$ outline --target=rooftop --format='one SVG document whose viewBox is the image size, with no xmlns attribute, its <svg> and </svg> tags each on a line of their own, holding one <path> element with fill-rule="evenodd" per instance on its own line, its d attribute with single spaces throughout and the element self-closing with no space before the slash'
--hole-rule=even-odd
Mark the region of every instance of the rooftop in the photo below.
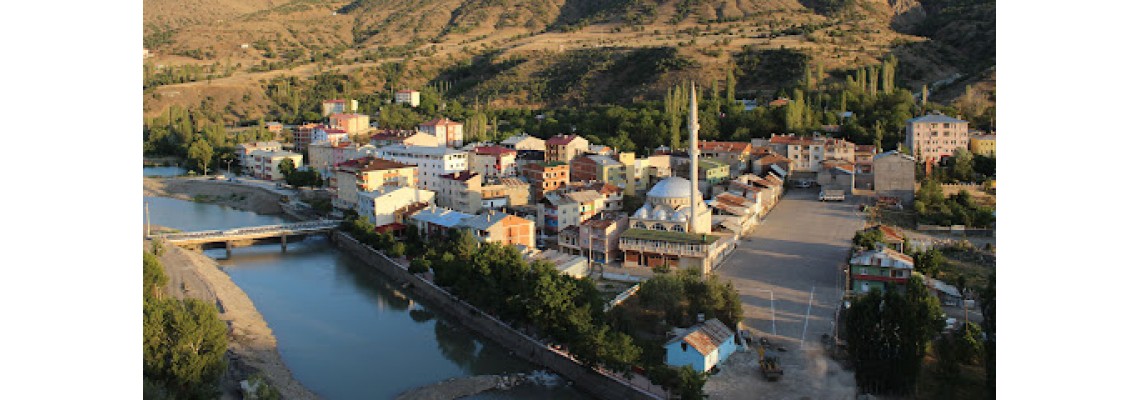
<svg viewBox="0 0 1140 400">
<path fill-rule="evenodd" d="M 395 169 L 408 168 L 416 167 L 415 166 L 369 156 L 367 157 L 350 160 L 335 165 L 339 168 L 354 169 L 361 171 L 374 171 Z"/>
<path fill-rule="evenodd" d="M 579 137 L 579 136 L 572 134 L 570 135 L 557 135 L 547 140 L 545 144 L 552 145 L 564 145 L 568 144 Z"/>
<path fill-rule="evenodd" d="M 919 117 L 917 117 L 907 120 L 907 123 L 968 123 L 965 121 L 947 116 L 940 113 L 932 113 Z"/>
<path fill-rule="evenodd" d="M 690 196 L 691 192 L 691 182 L 687 179 L 679 177 L 670 177 L 656 183 L 646 194 L 647 197 L 668 198 L 686 198 Z"/>
<path fill-rule="evenodd" d="M 751 147 L 751 143 L 745 142 L 706 141 L 699 141 L 698 145 L 701 151 L 712 151 L 723 152 L 742 153 Z"/>
<path fill-rule="evenodd" d="M 382 154 L 405 153 L 420 155 L 431 155 L 438 156 L 458 154 L 466 154 L 465 152 L 441 146 L 410 146 L 402 144 L 395 144 L 382 147 L 377 150 Z"/>
<path fill-rule="evenodd" d="M 873 157 L 873 160 L 877 160 L 884 157 L 893 156 L 899 156 L 909 160 L 915 163 L 915 158 L 909 155 L 901 153 L 896 150 L 892 150 L 887 152 L 879 154 Z"/>
<path fill-rule="evenodd" d="M 706 355 L 712 352 L 727 340 L 733 337 L 733 331 L 716 318 L 714 318 L 689 328 L 687 332 L 667 342 L 666 345 L 672 344 L 682 340 L 687 343 L 703 355 Z"/>
<path fill-rule="evenodd" d="M 411 217 L 412 219 L 426 222 L 449 228 L 456 227 L 465 220 L 475 216 L 469 214 L 441 207 L 430 207 L 422 210 Z"/>
<path fill-rule="evenodd" d="M 634 228 L 629 228 L 621 236 L 621 238 L 643 240 L 654 240 L 674 243 L 707 245 L 715 242 L 721 238 L 717 235 L 701 234 L 667 231 L 662 231 Z"/>
<path fill-rule="evenodd" d="M 506 221 L 511 223 L 515 223 L 528 220 L 507 213 L 497 212 L 499 213 L 492 212 L 486 214 L 474 216 L 465 220 L 457 226 L 462 227 L 467 227 L 476 230 L 487 230 L 501 222 Z"/>
<path fill-rule="evenodd" d="M 474 152 L 479 155 L 494 155 L 511 154 L 515 154 L 516 151 L 505 147 L 499 146 L 484 146 L 480 147 L 475 147 Z"/>
<path fill-rule="evenodd" d="M 462 125 L 462 123 L 452 121 L 447 118 L 438 118 L 433 120 L 426 122 L 420 124 L 420 126 L 441 126 L 439 125 L 449 126 Z"/>
<path fill-rule="evenodd" d="M 440 178 L 464 182 L 476 177 L 480 174 L 476 172 L 466 171 L 460 171 L 446 174 L 439 174 Z"/>
</svg>

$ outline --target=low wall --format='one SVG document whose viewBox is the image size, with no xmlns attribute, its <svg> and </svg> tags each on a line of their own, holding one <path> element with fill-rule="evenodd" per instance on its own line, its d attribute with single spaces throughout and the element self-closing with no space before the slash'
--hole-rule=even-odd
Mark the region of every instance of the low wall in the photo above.
<svg viewBox="0 0 1140 400">
<path fill-rule="evenodd" d="M 410 273 L 387 256 L 359 242 L 346 233 L 338 231 L 331 236 L 336 245 L 401 284 L 407 283 L 419 298 L 451 316 L 463 325 L 513 351 L 516 356 L 549 369 L 574 382 L 576 388 L 597 397 L 605 399 L 662 399 L 668 397 L 661 388 L 647 385 L 635 387 L 617 378 L 582 365 L 563 354 L 525 335 L 427 281 Z"/>
</svg>

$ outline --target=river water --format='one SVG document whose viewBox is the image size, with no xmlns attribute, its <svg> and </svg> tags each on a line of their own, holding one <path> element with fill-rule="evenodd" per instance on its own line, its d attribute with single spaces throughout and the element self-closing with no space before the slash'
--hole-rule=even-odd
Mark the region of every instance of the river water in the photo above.
<svg viewBox="0 0 1140 400">
<path fill-rule="evenodd" d="M 337 249 L 322 235 L 289 244 L 284 253 L 278 244 L 235 248 L 230 258 L 226 259 L 224 250 L 207 250 L 205 254 L 216 259 L 235 283 L 247 293 L 275 334 L 281 356 L 296 378 L 310 390 L 327 399 L 387 399 L 407 390 L 455 377 L 520 372 L 530 372 L 535 382 L 504 391 L 483 392 L 472 399 L 590 399 L 556 376 L 535 372 L 536 366 L 510 355 L 508 350 L 478 336 L 418 301 L 415 295 L 403 293 L 386 277 Z M 152 223 L 187 231 L 285 223 L 287 218 L 267 216 L 220 206 L 159 197 L 143 197 L 149 206 Z"/>
</svg>

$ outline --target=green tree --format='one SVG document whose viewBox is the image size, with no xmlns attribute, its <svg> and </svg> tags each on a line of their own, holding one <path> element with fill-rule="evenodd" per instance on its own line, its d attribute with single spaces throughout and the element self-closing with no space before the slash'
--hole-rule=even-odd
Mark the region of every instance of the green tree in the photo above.
<svg viewBox="0 0 1140 400">
<path fill-rule="evenodd" d="M 423 258 L 416 258 L 410 263 L 408 271 L 414 274 L 427 272 L 430 270 L 431 264 L 427 259 Z"/>
<path fill-rule="evenodd" d="M 284 176 L 287 177 L 293 174 L 297 167 L 294 163 L 293 159 L 289 158 L 283 158 L 278 164 L 277 170 Z"/>
<path fill-rule="evenodd" d="M 856 232 L 853 241 L 854 245 L 863 249 L 871 249 L 875 248 L 876 244 L 884 241 L 885 237 L 882 231 L 877 229 L 873 229 L 869 230 Z"/>
<path fill-rule="evenodd" d="M 201 138 L 199 138 L 191 144 L 187 152 L 187 156 L 196 166 L 200 167 L 202 174 L 207 174 L 207 167 L 210 163 L 214 154 L 213 149 L 207 141 Z"/>
<path fill-rule="evenodd" d="M 973 154 L 969 151 L 963 148 L 959 148 L 955 150 L 955 155 L 951 158 L 952 168 L 952 175 L 955 180 L 963 182 L 974 182 L 974 167 Z"/>
<path fill-rule="evenodd" d="M 939 311 L 937 300 L 930 296 L 925 287 L 917 277 L 911 277 L 906 286 L 906 295 L 901 295 L 894 289 L 885 293 L 875 290 L 856 299 L 847 311 L 845 324 L 848 335 L 848 350 L 855 368 L 857 385 L 865 392 L 904 394 L 912 393 L 917 382 L 917 374 L 929 339 L 937 331 Z"/>
<path fill-rule="evenodd" d="M 151 299 L 156 299 L 161 298 L 162 288 L 168 283 L 168 279 L 156 255 L 144 251 L 143 256 L 144 271 L 143 278 L 143 289 L 144 301 Z"/>
</svg>

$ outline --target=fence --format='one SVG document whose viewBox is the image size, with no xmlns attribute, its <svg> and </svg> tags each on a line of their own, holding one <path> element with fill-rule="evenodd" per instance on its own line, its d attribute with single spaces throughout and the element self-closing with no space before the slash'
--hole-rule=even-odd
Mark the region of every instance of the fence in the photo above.
<svg viewBox="0 0 1140 400">
<path fill-rule="evenodd" d="M 570 356 L 530 337 L 452 295 L 443 289 L 420 277 L 412 274 L 386 255 L 359 242 L 347 234 L 339 231 L 333 235 L 334 242 L 339 247 L 398 282 L 407 284 L 419 297 L 452 317 L 461 324 L 513 351 L 514 355 L 549 369 L 574 382 L 575 387 L 600 398 L 641 399 L 665 399 L 670 396 L 667 391 L 653 384 L 643 376 L 634 373 L 630 379 L 607 371 L 593 369 L 579 363 Z"/>
</svg>

